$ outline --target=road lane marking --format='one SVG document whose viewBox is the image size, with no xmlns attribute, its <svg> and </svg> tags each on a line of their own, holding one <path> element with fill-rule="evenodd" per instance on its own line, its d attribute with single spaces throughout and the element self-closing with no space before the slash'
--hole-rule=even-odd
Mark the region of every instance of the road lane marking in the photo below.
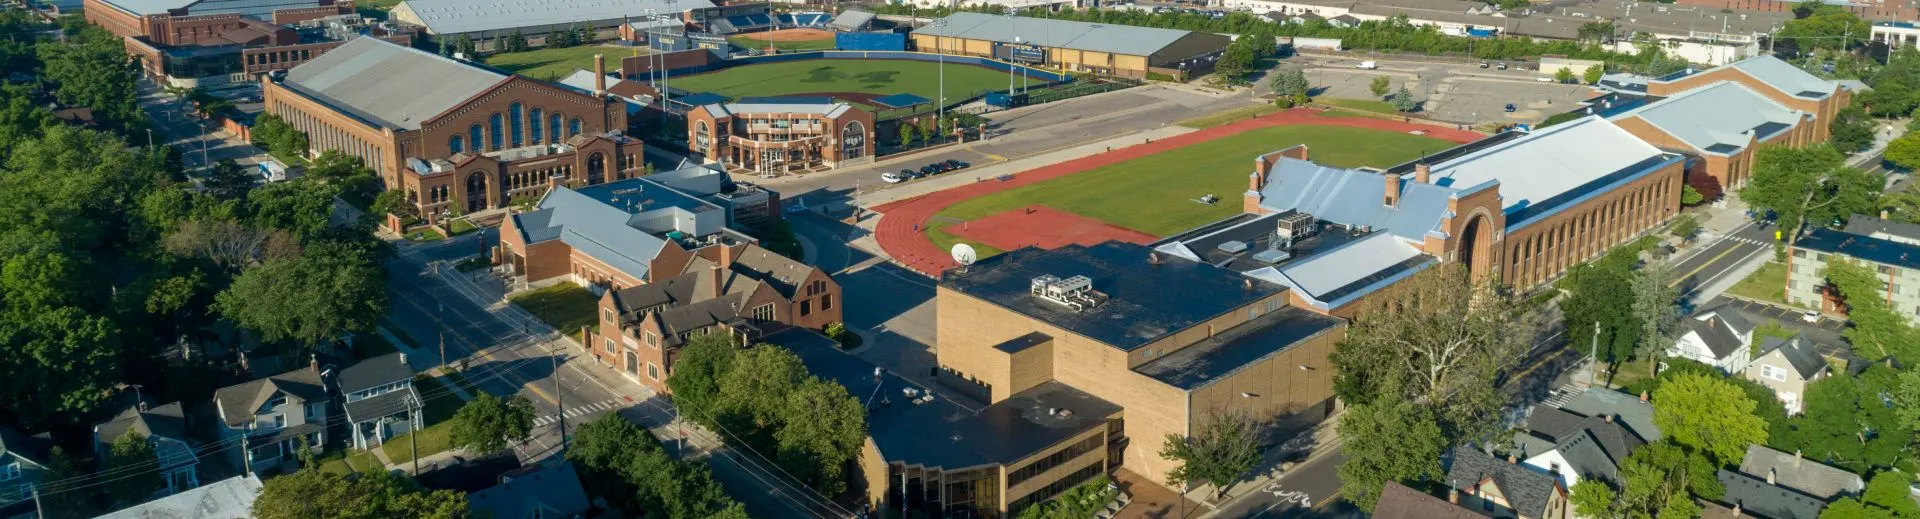
<svg viewBox="0 0 1920 519">
<path fill-rule="evenodd" d="M 1683 275 L 1676 277 L 1674 281 L 1669 283 L 1668 288 L 1675 287 L 1689 278 L 1704 270 L 1729 254 L 1742 247 L 1735 245 L 1709 259 L 1699 267 L 1692 270 Z"/>
</svg>

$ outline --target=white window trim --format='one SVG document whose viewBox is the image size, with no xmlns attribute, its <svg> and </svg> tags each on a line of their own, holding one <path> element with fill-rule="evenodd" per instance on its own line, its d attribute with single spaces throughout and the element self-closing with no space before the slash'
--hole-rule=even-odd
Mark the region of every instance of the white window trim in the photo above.
<svg viewBox="0 0 1920 519">
<path fill-rule="evenodd" d="M 646 362 L 647 368 L 647 374 L 649 378 L 655 381 L 659 381 L 660 379 L 658 375 L 659 369 L 657 365 L 650 361 Z"/>
<path fill-rule="evenodd" d="M 22 471 L 21 466 L 19 462 L 10 462 L 4 465 L 0 465 L 0 481 L 9 481 L 21 477 Z"/>
</svg>

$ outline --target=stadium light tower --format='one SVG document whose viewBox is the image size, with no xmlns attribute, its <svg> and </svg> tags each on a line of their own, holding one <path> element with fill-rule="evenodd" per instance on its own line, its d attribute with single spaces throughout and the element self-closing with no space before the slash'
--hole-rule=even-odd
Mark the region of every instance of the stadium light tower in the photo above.
<svg viewBox="0 0 1920 519">
<path fill-rule="evenodd" d="M 1015 33 L 1014 42 L 1015 46 L 1008 49 L 1007 56 L 1007 61 L 1009 65 L 1009 83 L 1008 94 L 1010 97 L 1015 94 L 1015 80 L 1013 64 L 1014 53 L 1022 42 L 1021 38 L 1017 35 L 1017 11 L 1010 7 L 1005 10 L 1005 15 L 1009 20 L 1011 32 Z"/>
<path fill-rule="evenodd" d="M 936 54 L 938 62 L 939 83 L 938 92 L 938 98 L 935 103 L 937 112 L 936 121 L 944 118 L 944 53 L 941 47 L 946 33 L 947 21 L 943 19 L 932 21 L 928 26 L 939 30 L 936 34 Z"/>
</svg>

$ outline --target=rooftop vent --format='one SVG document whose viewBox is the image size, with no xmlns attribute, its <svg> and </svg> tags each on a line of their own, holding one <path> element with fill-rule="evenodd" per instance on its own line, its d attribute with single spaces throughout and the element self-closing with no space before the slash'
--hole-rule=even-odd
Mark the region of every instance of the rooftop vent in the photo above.
<svg viewBox="0 0 1920 519">
<path fill-rule="evenodd" d="M 1291 255 L 1289 252 L 1275 249 L 1268 249 L 1255 254 L 1253 258 L 1257 261 L 1268 264 L 1276 264 L 1290 259 Z"/>
<path fill-rule="evenodd" d="M 1063 279 L 1052 275 L 1043 275 L 1033 278 L 1030 288 L 1031 294 L 1046 300 L 1066 306 L 1077 312 L 1100 305 L 1106 299 L 1106 295 L 1092 289 L 1092 279 L 1078 275 Z"/>
<path fill-rule="evenodd" d="M 1221 243 L 1216 246 L 1218 250 L 1231 254 L 1237 254 L 1246 251 L 1249 247 L 1247 243 L 1235 240 Z"/>
</svg>

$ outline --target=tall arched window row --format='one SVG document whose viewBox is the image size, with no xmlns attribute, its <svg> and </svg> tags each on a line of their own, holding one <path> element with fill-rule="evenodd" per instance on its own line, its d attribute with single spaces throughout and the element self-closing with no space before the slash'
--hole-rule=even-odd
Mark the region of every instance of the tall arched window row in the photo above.
<svg viewBox="0 0 1920 519">
<path fill-rule="evenodd" d="M 495 113 L 489 117 L 489 150 L 497 150 L 501 149 L 504 141 L 503 119 L 501 114 Z"/>
<path fill-rule="evenodd" d="M 509 120 L 510 138 L 512 147 L 520 147 L 524 145 L 522 104 L 516 102 L 509 105 Z"/>
<path fill-rule="evenodd" d="M 530 115 L 530 139 L 532 143 L 537 144 L 543 143 L 543 111 L 539 108 L 532 108 Z"/>
</svg>

